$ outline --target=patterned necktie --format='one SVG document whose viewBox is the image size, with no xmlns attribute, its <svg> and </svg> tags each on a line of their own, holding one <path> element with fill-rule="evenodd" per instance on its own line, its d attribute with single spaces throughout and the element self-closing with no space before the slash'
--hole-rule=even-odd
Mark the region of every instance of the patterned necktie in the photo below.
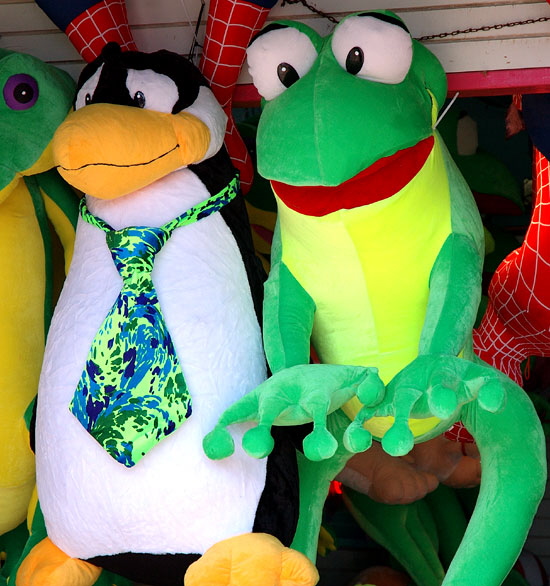
<svg viewBox="0 0 550 586">
<path fill-rule="evenodd" d="M 155 257 L 175 229 L 197 221 L 219 210 L 233 199 L 237 192 L 237 177 L 220 192 L 161 227 L 132 227 L 116 230 L 89 212 L 83 198 L 81 202 L 81 215 L 84 220 L 106 232 L 106 241 L 116 267 L 122 278 L 122 289 L 95 337 L 89 351 L 85 366 L 70 406 L 71 411 L 86 429 L 114 459 L 128 467 L 133 466 L 163 438 L 173 432 L 191 413 L 191 398 L 168 330 L 159 303 L 151 275 Z"/>
</svg>

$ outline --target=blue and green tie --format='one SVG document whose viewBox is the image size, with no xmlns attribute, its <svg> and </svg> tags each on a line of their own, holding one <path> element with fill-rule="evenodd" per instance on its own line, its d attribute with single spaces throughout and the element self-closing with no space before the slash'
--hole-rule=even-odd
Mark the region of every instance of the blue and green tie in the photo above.
<svg viewBox="0 0 550 586">
<path fill-rule="evenodd" d="M 130 227 L 115 231 L 105 222 L 90 213 L 83 198 L 81 202 L 81 215 L 84 220 L 106 232 L 106 241 L 117 269 L 122 278 L 122 289 L 95 337 L 87 357 L 85 366 L 70 406 L 71 411 L 86 429 L 114 459 L 128 467 L 135 465 L 157 443 L 176 429 L 191 415 L 191 399 L 173 343 L 161 310 L 151 275 L 155 257 L 170 237 L 174 229 L 193 223 L 219 210 L 233 199 L 237 192 L 237 177 L 220 192 L 161 227 Z"/>
</svg>

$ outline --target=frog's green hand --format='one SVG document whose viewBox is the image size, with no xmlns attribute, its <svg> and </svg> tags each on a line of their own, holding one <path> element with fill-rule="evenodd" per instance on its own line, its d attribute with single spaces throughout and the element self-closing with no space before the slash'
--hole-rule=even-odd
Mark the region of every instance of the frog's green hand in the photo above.
<svg viewBox="0 0 550 586">
<path fill-rule="evenodd" d="M 379 403 L 384 393 L 384 387 L 375 368 L 322 364 L 296 365 L 279 371 L 225 411 L 215 428 L 204 439 L 203 445 L 206 453 L 211 459 L 219 459 L 231 455 L 234 449 L 233 440 L 227 429 L 230 424 L 255 421 L 259 424 L 246 432 L 243 438 L 243 449 L 253 457 L 261 458 L 267 456 L 273 448 L 273 439 L 270 433 L 272 425 L 290 426 L 313 422 L 313 430 L 303 441 L 304 453 L 308 459 L 316 461 L 332 457 L 338 446 L 337 441 L 326 427 L 326 417 L 356 395 L 365 404 L 370 406 Z M 367 431 L 363 434 L 362 449 L 368 449 L 371 437 Z"/>
<path fill-rule="evenodd" d="M 463 406 L 473 402 L 480 410 L 494 413 L 502 409 L 506 401 L 506 391 L 512 383 L 506 376 L 484 364 L 446 355 L 427 355 L 418 357 L 393 378 L 389 384 L 383 401 L 375 407 L 366 406 L 362 408 L 348 429 L 345 435 L 352 435 L 373 417 L 394 417 L 393 424 L 381 439 L 384 450 L 395 457 L 407 454 L 412 448 L 415 441 L 424 441 L 442 433 L 458 420 Z M 433 418 L 431 429 L 415 439 L 410 428 L 410 420 Z"/>
</svg>

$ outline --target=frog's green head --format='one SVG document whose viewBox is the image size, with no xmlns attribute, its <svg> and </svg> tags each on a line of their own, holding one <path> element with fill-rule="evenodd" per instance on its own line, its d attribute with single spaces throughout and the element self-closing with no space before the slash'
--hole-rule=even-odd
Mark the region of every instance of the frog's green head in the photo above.
<svg viewBox="0 0 550 586">
<path fill-rule="evenodd" d="M 21 177 L 46 171 L 54 166 L 50 144 L 55 130 L 64 119 L 71 109 L 75 91 L 75 83 L 68 74 L 30 55 L 0 49 L 0 201 L 4 200 Z"/>
<path fill-rule="evenodd" d="M 444 70 L 435 56 L 411 36 L 403 21 L 390 11 L 372 11 L 351 15 L 340 22 L 329 36 L 323 38 L 315 31 L 299 22 L 279 21 L 268 26 L 252 41 L 247 54 L 250 74 L 254 84 L 263 99 L 263 109 L 257 133 L 258 170 L 264 177 L 291 185 L 306 186 L 336 186 L 355 176 L 381 159 L 413 146 L 433 134 L 433 124 L 438 110 L 446 96 L 447 85 Z"/>
</svg>

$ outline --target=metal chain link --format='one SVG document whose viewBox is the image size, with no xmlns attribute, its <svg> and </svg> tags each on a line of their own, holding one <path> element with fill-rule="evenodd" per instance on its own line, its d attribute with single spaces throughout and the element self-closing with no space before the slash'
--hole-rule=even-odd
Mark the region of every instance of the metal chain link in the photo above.
<svg viewBox="0 0 550 586">
<path fill-rule="evenodd" d="M 312 12 L 327 19 L 335 24 L 339 23 L 337 19 L 331 15 L 324 12 L 314 6 L 310 5 L 306 0 L 283 0 L 281 5 L 282 7 L 288 4 L 302 4 L 306 8 Z"/>
<path fill-rule="evenodd" d="M 535 19 L 527 19 L 523 21 L 519 21 L 500 24 L 492 25 L 487 25 L 479 27 L 474 27 L 466 29 L 424 36 L 417 39 L 417 40 L 422 41 L 445 38 L 451 36 L 456 36 L 462 34 L 468 34 L 482 31 L 499 30 L 504 28 L 550 21 L 550 17 L 542 17 Z"/>
<path fill-rule="evenodd" d="M 541 17 L 536 19 L 532 18 L 521 21 L 512 22 L 492 25 L 486 25 L 479 27 L 473 27 L 466 29 L 423 36 L 416 39 L 420 41 L 425 41 L 437 39 L 442 39 L 447 37 L 480 32 L 485 32 L 493 30 L 499 30 L 505 28 L 550 21 L 550 17 Z M 283 0 L 281 6 L 288 4 L 301 4 L 306 8 L 312 12 L 327 19 L 335 24 L 339 22 L 335 17 L 322 11 L 308 3 L 307 0 Z"/>
</svg>

